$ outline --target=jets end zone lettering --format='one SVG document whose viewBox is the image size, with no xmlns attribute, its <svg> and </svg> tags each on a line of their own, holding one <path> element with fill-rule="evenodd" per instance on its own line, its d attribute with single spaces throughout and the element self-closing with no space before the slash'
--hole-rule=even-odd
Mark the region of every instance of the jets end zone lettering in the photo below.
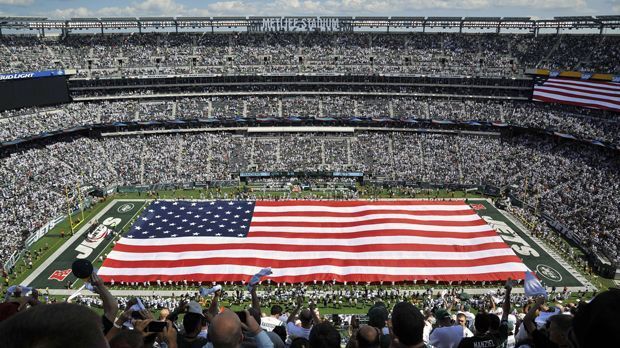
<svg viewBox="0 0 620 348">
<path fill-rule="evenodd" d="M 98 226 L 93 231 L 89 232 L 85 240 L 80 243 L 75 249 L 79 254 L 76 257 L 80 259 L 84 259 L 90 256 L 93 250 L 97 249 L 109 234 L 113 233 L 114 228 L 120 224 L 123 220 L 119 217 L 109 216 Z M 116 212 L 120 214 L 126 214 L 135 209 L 135 205 L 132 203 L 124 203 L 117 208 Z"/>
<path fill-rule="evenodd" d="M 511 246 L 514 252 L 520 255 L 525 256 L 539 257 L 541 255 L 534 249 L 510 227 L 506 223 L 502 221 L 495 220 L 488 216 L 481 216 L 492 228 L 496 230 L 505 241 L 513 243 Z"/>
<path fill-rule="evenodd" d="M 108 235 L 111 231 L 106 227 L 114 227 L 121 223 L 122 219 L 113 217 L 109 217 L 104 220 L 102 224 L 96 227 L 96 229 L 88 234 L 86 239 L 79 244 L 75 249 L 80 254 L 76 257 L 82 259 L 87 258 L 92 252 L 95 249 L 104 241 L 104 237 Z"/>
</svg>

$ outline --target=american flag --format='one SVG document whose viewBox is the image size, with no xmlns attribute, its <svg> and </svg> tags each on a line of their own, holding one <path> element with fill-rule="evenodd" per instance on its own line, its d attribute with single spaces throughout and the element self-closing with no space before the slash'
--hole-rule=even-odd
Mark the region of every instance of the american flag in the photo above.
<svg viewBox="0 0 620 348">
<path fill-rule="evenodd" d="M 125 282 L 168 281 L 238 282 L 247 281 L 262 268 L 271 267 L 273 274 L 267 278 L 275 282 L 299 283 L 316 281 L 339 282 L 421 281 L 428 280 L 453 281 L 486 281 L 522 278 L 527 268 L 491 227 L 463 201 L 415 201 L 411 200 L 381 201 L 166 201 L 153 201 L 125 236 L 119 240 L 102 265 L 99 274 L 105 281 Z"/>
<path fill-rule="evenodd" d="M 550 78 L 545 81 L 534 86 L 533 101 L 562 103 L 586 107 L 616 111 L 620 111 L 620 83 L 597 81 L 587 81 L 571 79 L 555 78 Z"/>
</svg>

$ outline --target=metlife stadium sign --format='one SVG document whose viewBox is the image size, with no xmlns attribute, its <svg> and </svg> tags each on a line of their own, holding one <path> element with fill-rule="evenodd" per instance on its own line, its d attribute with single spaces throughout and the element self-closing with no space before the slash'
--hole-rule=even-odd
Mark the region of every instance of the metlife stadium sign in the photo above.
<svg viewBox="0 0 620 348">
<path fill-rule="evenodd" d="M 48 71 L 30 72 L 24 72 L 8 74 L 0 74 L 0 80 L 15 80 L 22 79 L 37 78 L 57 76 L 65 76 L 65 70 L 46 70 Z"/>
<path fill-rule="evenodd" d="M 318 31 L 325 32 L 348 31 L 352 30 L 350 23 L 345 23 L 341 18 L 335 17 L 286 17 L 282 18 L 278 17 L 264 17 L 260 18 L 255 18 L 249 29 L 255 32 L 309 32 Z"/>
</svg>

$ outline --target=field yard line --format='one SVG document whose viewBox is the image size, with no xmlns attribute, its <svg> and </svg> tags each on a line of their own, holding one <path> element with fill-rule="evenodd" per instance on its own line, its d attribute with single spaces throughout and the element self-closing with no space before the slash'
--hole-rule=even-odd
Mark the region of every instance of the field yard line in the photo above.
<svg viewBox="0 0 620 348">
<path fill-rule="evenodd" d="M 82 228 L 79 229 L 77 233 L 76 233 L 60 247 L 23 281 L 21 284 L 27 286 L 41 274 L 47 267 L 61 255 L 65 252 L 72 243 L 79 238 L 88 230 L 89 224 L 85 223 Z M 93 217 L 91 218 L 89 222 L 94 219 L 98 219 L 109 210 L 113 206 L 115 201 L 113 199 L 108 205 Z"/>
</svg>

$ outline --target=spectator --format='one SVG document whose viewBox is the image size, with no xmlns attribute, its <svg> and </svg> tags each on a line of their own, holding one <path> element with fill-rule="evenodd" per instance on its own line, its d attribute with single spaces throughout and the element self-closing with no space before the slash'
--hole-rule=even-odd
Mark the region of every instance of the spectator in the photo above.
<svg viewBox="0 0 620 348">
<path fill-rule="evenodd" d="M 15 315 L 0 324 L 0 337 L 4 338 L 2 346 L 8 348 L 36 347 L 67 348 L 80 348 L 85 347 L 102 348 L 109 347 L 101 329 L 101 321 L 92 310 L 75 304 L 61 303 L 56 304 L 36 306 Z"/>
<path fill-rule="evenodd" d="M 392 317 L 391 321 L 392 325 L 392 332 L 389 334 L 392 336 L 393 342 L 398 344 L 403 347 L 407 347 L 411 348 L 418 347 L 425 347 L 423 340 L 424 318 L 419 309 L 410 303 L 408 302 L 401 302 L 396 304 L 392 312 Z"/>
</svg>

